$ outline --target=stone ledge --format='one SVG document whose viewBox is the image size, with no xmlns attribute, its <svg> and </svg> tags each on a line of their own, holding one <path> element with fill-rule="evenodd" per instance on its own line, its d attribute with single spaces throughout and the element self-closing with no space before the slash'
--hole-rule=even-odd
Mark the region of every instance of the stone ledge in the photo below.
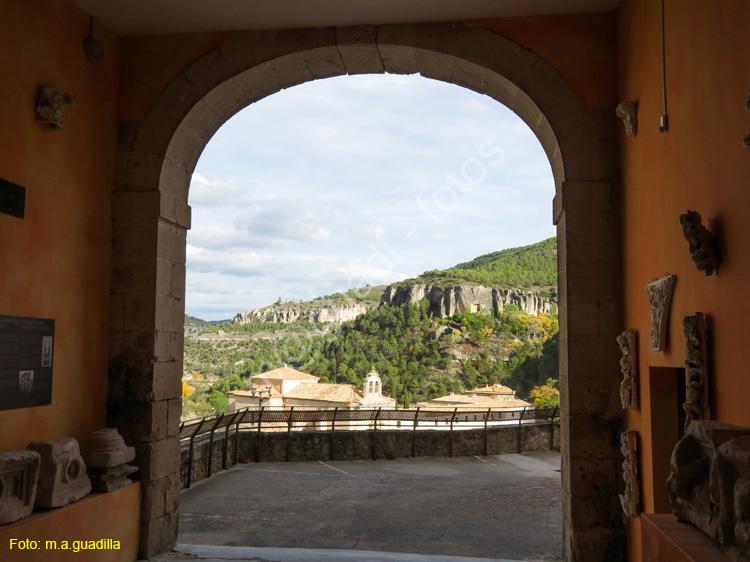
<svg viewBox="0 0 750 562">
<path fill-rule="evenodd" d="M 99 562 L 130 562 L 137 557 L 139 518 L 139 509 L 141 490 L 139 483 L 134 483 L 114 492 L 89 494 L 80 500 L 59 508 L 37 511 L 29 517 L 0 527 L 0 558 L 5 562 L 37 562 L 53 560 L 95 560 Z M 47 551 L 45 541 L 57 541 L 58 546 L 63 542 L 96 540 L 110 539 L 120 542 L 120 549 L 72 552 L 59 550 L 54 552 Z M 28 539 L 42 542 L 39 550 L 9 550 L 9 539 Z"/>
<path fill-rule="evenodd" d="M 691 524 L 679 522 L 676 517 L 670 514 L 642 514 L 642 562 L 731 562 L 730 558 L 720 550 L 719 545 L 698 529 Z"/>
</svg>

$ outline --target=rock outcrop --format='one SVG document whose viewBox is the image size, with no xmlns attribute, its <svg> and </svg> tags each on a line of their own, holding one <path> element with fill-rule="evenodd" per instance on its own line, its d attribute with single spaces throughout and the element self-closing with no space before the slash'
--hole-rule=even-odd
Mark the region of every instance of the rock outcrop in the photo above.
<svg viewBox="0 0 750 562">
<path fill-rule="evenodd" d="M 415 285 L 399 286 L 393 285 L 386 288 L 380 302 L 397 306 L 408 302 L 417 303 L 424 299 L 429 300 L 431 313 L 437 317 L 443 318 L 467 311 L 486 314 L 492 314 L 495 309 L 502 313 L 506 305 L 511 304 L 517 306 L 524 312 L 531 315 L 535 315 L 551 312 L 556 300 L 539 296 L 536 292 L 513 289 L 499 289 L 481 286 L 474 286 L 464 285 L 449 287 L 441 287 L 436 285 L 414 284 Z"/>
<path fill-rule="evenodd" d="M 296 321 L 319 322 L 342 322 L 349 321 L 375 307 L 371 305 L 357 304 L 332 305 L 323 307 L 313 308 L 291 305 L 273 305 L 239 313 L 234 317 L 233 322 L 243 324 L 254 322 L 264 322 L 291 323 Z"/>
<path fill-rule="evenodd" d="M 442 287 L 437 285 L 415 284 L 413 285 L 393 285 L 386 287 L 380 300 L 380 304 L 389 304 L 396 306 L 406 303 L 417 303 L 424 299 L 429 300 L 431 313 L 434 317 L 445 318 L 454 314 L 467 311 L 491 315 L 496 308 L 501 313 L 508 304 L 513 304 L 526 314 L 535 315 L 551 312 L 557 300 L 539 296 L 536 292 L 514 289 L 500 289 L 481 286 L 461 285 L 450 287 Z M 233 319 L 234 323 L 244 324 L 254 322 L 292 323 L 297 321 L 310 322 L 343 322 L 350 321 L 369 310 L 376 308 L 379 304 L 371 302 L 352 302 L 344 304 L 330 304 L 313 301 L 279 303 L 256 309 L 237 313 Z"/>
</svg>

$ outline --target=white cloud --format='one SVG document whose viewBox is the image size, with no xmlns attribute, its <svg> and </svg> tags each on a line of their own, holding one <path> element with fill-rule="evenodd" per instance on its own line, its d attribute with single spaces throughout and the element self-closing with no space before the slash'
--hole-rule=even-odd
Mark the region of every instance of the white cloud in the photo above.
<svg viewBox="0 0 750 562">
<path fill-rule="evenodd" d="M 286 299 L 309 298 L 367 284 L 387 283 L 431 269 L 448 267 L 489 252 L 534 242 L 555 234 L 550 217 L 554 186 L 548 161 L 530 129 L 505 107 L 469 90 L 416 76 L 360 75 L 317 81 L 290 88 L 255 103 L 226 123 L 208 144 L 198 164 L 190 189 L 194 229 L 188 233 L 188 285 L 186 303 L 189 313 L 206 318 L 226 318 L 240 310 L 266 305 L 280 297 Z M 445 173 L 455 174 L 465 188 L 462 171 L 482 180 L 464 189 L 450 182 Z"/>
</svg>

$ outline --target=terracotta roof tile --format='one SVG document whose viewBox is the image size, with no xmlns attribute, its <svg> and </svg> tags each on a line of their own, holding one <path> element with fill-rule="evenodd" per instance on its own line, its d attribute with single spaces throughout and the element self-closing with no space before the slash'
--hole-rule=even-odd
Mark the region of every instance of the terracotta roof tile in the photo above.
<svg viewBox="0 0 750 562">
<path fill-rule="evenodd" d="M 286 366 L 284 366 L 273 370 L 250 377 L 253 380 L 319 380 L 319 377 L 314 376 L 294 369 Z"/>
<path fill-rule="evenodd" d="M 360 403 L 363 399 L 363 394 L 359 388 L 350 384 L 301 384 L 292 389 L 285 394 L 284 398 L 302 399 L 346 403 Z"/>
</svg>

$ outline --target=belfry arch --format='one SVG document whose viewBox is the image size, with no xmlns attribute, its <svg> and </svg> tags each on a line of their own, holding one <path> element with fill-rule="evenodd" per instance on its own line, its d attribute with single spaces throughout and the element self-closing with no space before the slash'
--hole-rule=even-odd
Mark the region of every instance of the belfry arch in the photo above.
<svg viewBox="0 0 750 562">
<path fill-rule="evenodd" d="M 514 41 L 487 30 L 458 23 L 447 23 L 255 32 L 247 32 L 210 51 L 183 69 L 161 93 L 141 123 L 121 123 L 113 204 L 113 263 L 111 303 L 110 367 L 107 418 L 136 449 L 142 487 L 140 555 L 150 557 L 171 547 L 176 540 L 179 491 L 179 443 L 177 434 L 181 405 L 186 233 L 190 226 L 188 190 L 192 173 L 206 143 L 223 123 L 251 103 L 288 87 L 321 78 L 362 73 L 414 73 L 466 87 L 494 98 L 520 116 L 537 135 L 552 165 L 556 191 L 552 209 L 558 234 L 561 410 L 562 414 L 564 545 L 567 560 L 625 560 L 625 543 L 618 496 L 619 436 L 620 427 L 618 349 L 614 340 L 621 326 L 619 234 L 619 184 L 614 104 L 587 108 L 553 65 Z"/>
</svg>

